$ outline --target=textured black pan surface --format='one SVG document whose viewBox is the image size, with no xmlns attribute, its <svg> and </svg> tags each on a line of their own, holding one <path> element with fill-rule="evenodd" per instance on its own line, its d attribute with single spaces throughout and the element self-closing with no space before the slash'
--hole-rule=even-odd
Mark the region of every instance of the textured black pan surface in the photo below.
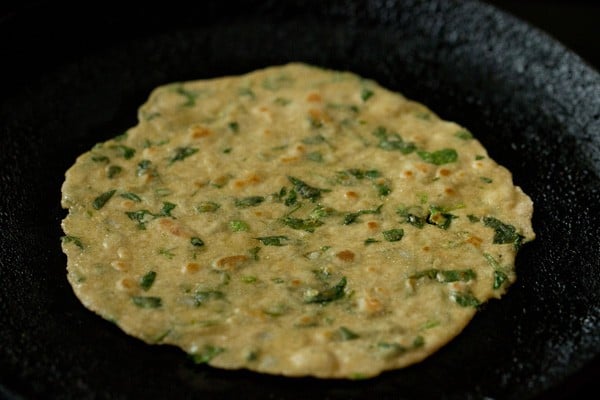
<svg viewBox="0 0 600 400">
<path fill-rule="evenodd" d="M 41 4 L 0 24 L 0 288 L 0 398 L 137 398 L 353 399 L 357 398 L 438 399 L 529 399 L 550 397 L 565 381 L 600 355 L 600 75 L 548 36 L 495 9 L 477 2 L 375 0 L 371 1 L 243 2 L 220 0 L 191 7 L 172 1 L 130 12 L 111 2 L 85 4 L 74 10 Z M 181 351 L 173 347 L 145 345 L 83 308 L 66 282 L 65 258 L 60 249 L 60 222 L 66 213 L 59 206 L 63 174 L 81 152 L 135 124 L 136 110 L 155 86 L 168 82 L 238 73 L 290 61 L 302 61 L 332 68 L 351 70 L 429 106 L 441 116 L 464 124 L 484 143 L 493 158 L 513 171 L 514 179 L 535 202 L 534 227 L 539 237 L 523 248 L 517 260 L 518 281 L 501 301 L 491 301 L 457 339 L 420 364 L 366 381 L 294 379 L 192 365 Z"/>
</svg>

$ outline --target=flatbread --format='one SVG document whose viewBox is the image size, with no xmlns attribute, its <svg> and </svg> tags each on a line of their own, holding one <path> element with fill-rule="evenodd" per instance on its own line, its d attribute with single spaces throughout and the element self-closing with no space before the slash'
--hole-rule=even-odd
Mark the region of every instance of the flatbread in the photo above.
<svg viewBox="0 0 600 400">
<path fill-rule="evenodd" d="M 514 264 L 520 245 L 535 238 L 531 223 L 533 203 L 513 181 L 509 171 L 492 160 L 477 139 L 463 126 L 439 119 L 430 109 L 352 73 L 293 63 L 234 76 L 170 84 L 155 89 L 139 111 L 139 125 L 81 155 L 67 172 L 62 191 L 62 206 L 67 209 L 62 247 L 67 256 L 68 280 L 84 306 L 118 325 L 123 331 L 148 343 L 177 345 L 195 361 L 226 369 L 245 368 L 263 373 L 326 378 L 364 378 L 419 362 L 458 335 L 487 300 L 501 297 L 516 278 Z"/>
</svg>

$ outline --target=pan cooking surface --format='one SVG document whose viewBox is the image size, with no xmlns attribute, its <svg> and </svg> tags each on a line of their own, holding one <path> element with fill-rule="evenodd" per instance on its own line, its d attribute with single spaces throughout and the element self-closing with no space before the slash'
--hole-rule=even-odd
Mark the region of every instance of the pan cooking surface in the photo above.
<svg viewBox="0 0 600 400">
<path fill-rule="evenodd" d="M 156 398 L 227 397 L 299 399 L 309 397 L 339 399 L 374 397 L 415 398 L 534 398 L 549 392 L 600 354 L 600 137 L 600 75 L 547 36 L 492 8 L 475 2 L 368 1 L 288 2 L 210 2 L 183 10 L 175 1 L 168 10 L 148 7 L 133 14 L 108 1 L 81 9 L 81 18 L 69 18 L 67 10 L 44 4 L 0 25 L 0 49 L 5 59 L 0 111 L 0 275 L 0 395 L 28 398 Z M 518 280 L 502 300 L 489 302 L 457 339 L 420 364 L 366 381 L 329 381 L 266 376 L 244 371 L 223 371 L 192 364 L 178 348 L 145 345 L 83 308 L 66 282 L 66 259 L 60 250 L 61 222 L 60 191 L 64 173 L 78 154 L 134 125 L 137 108 L 153 88 L 163 83 L 240 73 L 290 61 L 300 61 L 338 69 L 349 69 L 427 105 L 445 119 L 455 120 L 468 127 L 489 150 L 490 156 L 513 172 L 514 180 L 534 200 L 536 240 L 523 247 L 516 261 Z"/>
</svg>

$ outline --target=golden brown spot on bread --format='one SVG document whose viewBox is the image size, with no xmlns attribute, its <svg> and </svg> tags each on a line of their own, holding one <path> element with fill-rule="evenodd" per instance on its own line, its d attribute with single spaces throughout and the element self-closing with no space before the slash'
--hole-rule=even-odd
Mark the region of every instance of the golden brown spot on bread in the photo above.
<svg viewBox="0 0 600 400">
<path fill-rule="evenodd" d="M 425 173 L 429 172 L 429 168 L 430 169 L 428 165 L 421 163 L 420 163 L 416 165 L 416 168 L 420 170 L 420 171 Z"/>
<path fill-rule="evenodd" d="M 310 109 L 308 112 L 311 118 L 322 123 L 331 121 L 331 117 L 325 112 L 323 110 L 315 109 Z"/>
<path fill-rule="evenodd" d="M 238 179 L 234 181 L 233 182 L 233 186 L 236 188 L 242 188 L 250 185 L 254 185 L 260 183 L 262 180 L 260 176 L 254 173 L 251 173 L 242 179 Z"/>
<path fill-rule="evenodd" d="M 201 267 L 198 263 L 197 263 L 189 262 L 191 263 L 186 263 L 182 268 L 182 273 L 186 274 L 195 273 L 199 271 Z"/>
<path fill-rule="evenodd" d="M 131 200 L 127 199 L 124 199 L 121 204 L 125 208 L 130 209 L 135 206 L 135 202 Z"/>
<path fill-rule="evenodd" d="M 359 195 L 355 192 L 353 191 L 349 191 L 344 194 L 344 195 L 346 198 L 351 199 L 353 200 L 358 199 Z"/>
<path fill-rule="evenodd" d="M 383 309 L 383 305 L 380 300 L 372 296 L 368 295 L 358 300 L 358 304 L 359 310 L 368 314 L 375 314 L 380 313 Z"/>
<path fill-rule="evenodd" d="M 175 236 L 182 237 L 191 237 L 191 231 L 184 226 L 177 222 L 171 219 L 167 218 L 161 218 L 158 223 L 160 227 L 164 229 L 171 234 Z"/>
<path fill-rule="evenodd" d="M 471 244 L 475 246 L 475 247 L 479 247 L 481 245 L 482 241 L 482 239 L 476 236 L 470 236 L 466 241 L 466 242 Z"/>
<path fill-rule="evenodd" d="M 230 271 L 238 268 L 244 264 L 248 259 L 248 257 L 244 255 L 235 255 L 233 256 L 228 256 L 217 259 L 213 264 L 216 269 Z"/>
<path fill-rule="evenodd" d="M 129 277 L 124 277 L 116 282 L 116 286 L 118 290 L 126 292 L 130 292 L 136 289 L 137 287 L 135 280 Z"/>
<path fill-rule="evenodd" d="M 197 139 L 205 137 L 212 135 L 212 131 L 208 128 L 201 126 L 197 126 L 193 128 L 192 129 L 192 138 Z"/>
<path fill-rule="evenodd" d="M 374 230 L 378 228 L 379 226 L 379 224 L 375 221 L 371 221 L 367 222 L 368 229 Z"/>
<path fill-rule="evenodd" d="M 403 175 L 407 178 L 409 178 L 413 176 L 413 172 L 409 170 L 405 170 L 404 172 L 403 170 Z"/>
<path fill-rule="evenodd" d="M 111 267 L 112 267 L 116 270 L 122 272 L 127 270 L 129 266 L 130 265 L 126 262 L 121 260 L 115 260 L 110 263 Z"/>
<path fill-rule="evenodd" d="M 455 195 L 456 193 L 454 189 L 450 188 L 445 188 L 444 191 L 447 195 Z"/>
<path fill-rule="evenodd" d="M 355 255 L 352 251 L 348 250 L 344 250 L 342 251 L 337 253 L 336 256 L 336 257 L 342 261 L 346 262 L 350 262 L 354 261 L 355 257 Z"/>
<path fill-rule="evenodd" d="M 280 160 L 283 163 L 291 163 L 299 161 L 301 159 L 297 156 L 288 156 L 284 157 L 281 157 Z"/>
<path fill-rule="evenodd" d="M 447 169 L 443 168 L 441 170 L 440 168 L 439 174 L 442 176 L 449 176 L 451 173 L 451 171 Z"/>
<path fill-rule="evenodd" d="M 322 101 L 322 99 L 320 95 L 317 93 L 313 92 L 309 94 L 306 99 L 309 102 L 318 102 Z"/>
</svg>

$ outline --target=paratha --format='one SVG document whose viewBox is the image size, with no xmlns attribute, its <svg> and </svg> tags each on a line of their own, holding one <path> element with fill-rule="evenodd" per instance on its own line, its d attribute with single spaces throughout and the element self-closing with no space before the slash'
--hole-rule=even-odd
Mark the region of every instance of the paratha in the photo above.
<svg viewBox="0 0 600 400">
<path fill-rule="evenodd" d="M 139 109 L 137 126 L 81 155 L 66 173 L 61 204 L 69 211 L 63 222 L 62 248 L 67 257 L 67 277 L 82 305 L 118 325 L 123 331 L 148 343 L 177 345 L 195 361 L 226 369 L 244 368 L 262 373 L 327 378 L 367 378 L 421 361 L 459 334 L 487 300 L 500 298 L 516 279 L 514 263 L 519 248 L 535 237 L 531 224 L 533 201 L 513 182 L 511 173 L 491 159 L 471 131 L 456 123 L 442 120 L 427 107 L 350 72 L 329 70 L 297 62 L 231 76 L 175 83 L 157 87 Z"/>
</svg>

